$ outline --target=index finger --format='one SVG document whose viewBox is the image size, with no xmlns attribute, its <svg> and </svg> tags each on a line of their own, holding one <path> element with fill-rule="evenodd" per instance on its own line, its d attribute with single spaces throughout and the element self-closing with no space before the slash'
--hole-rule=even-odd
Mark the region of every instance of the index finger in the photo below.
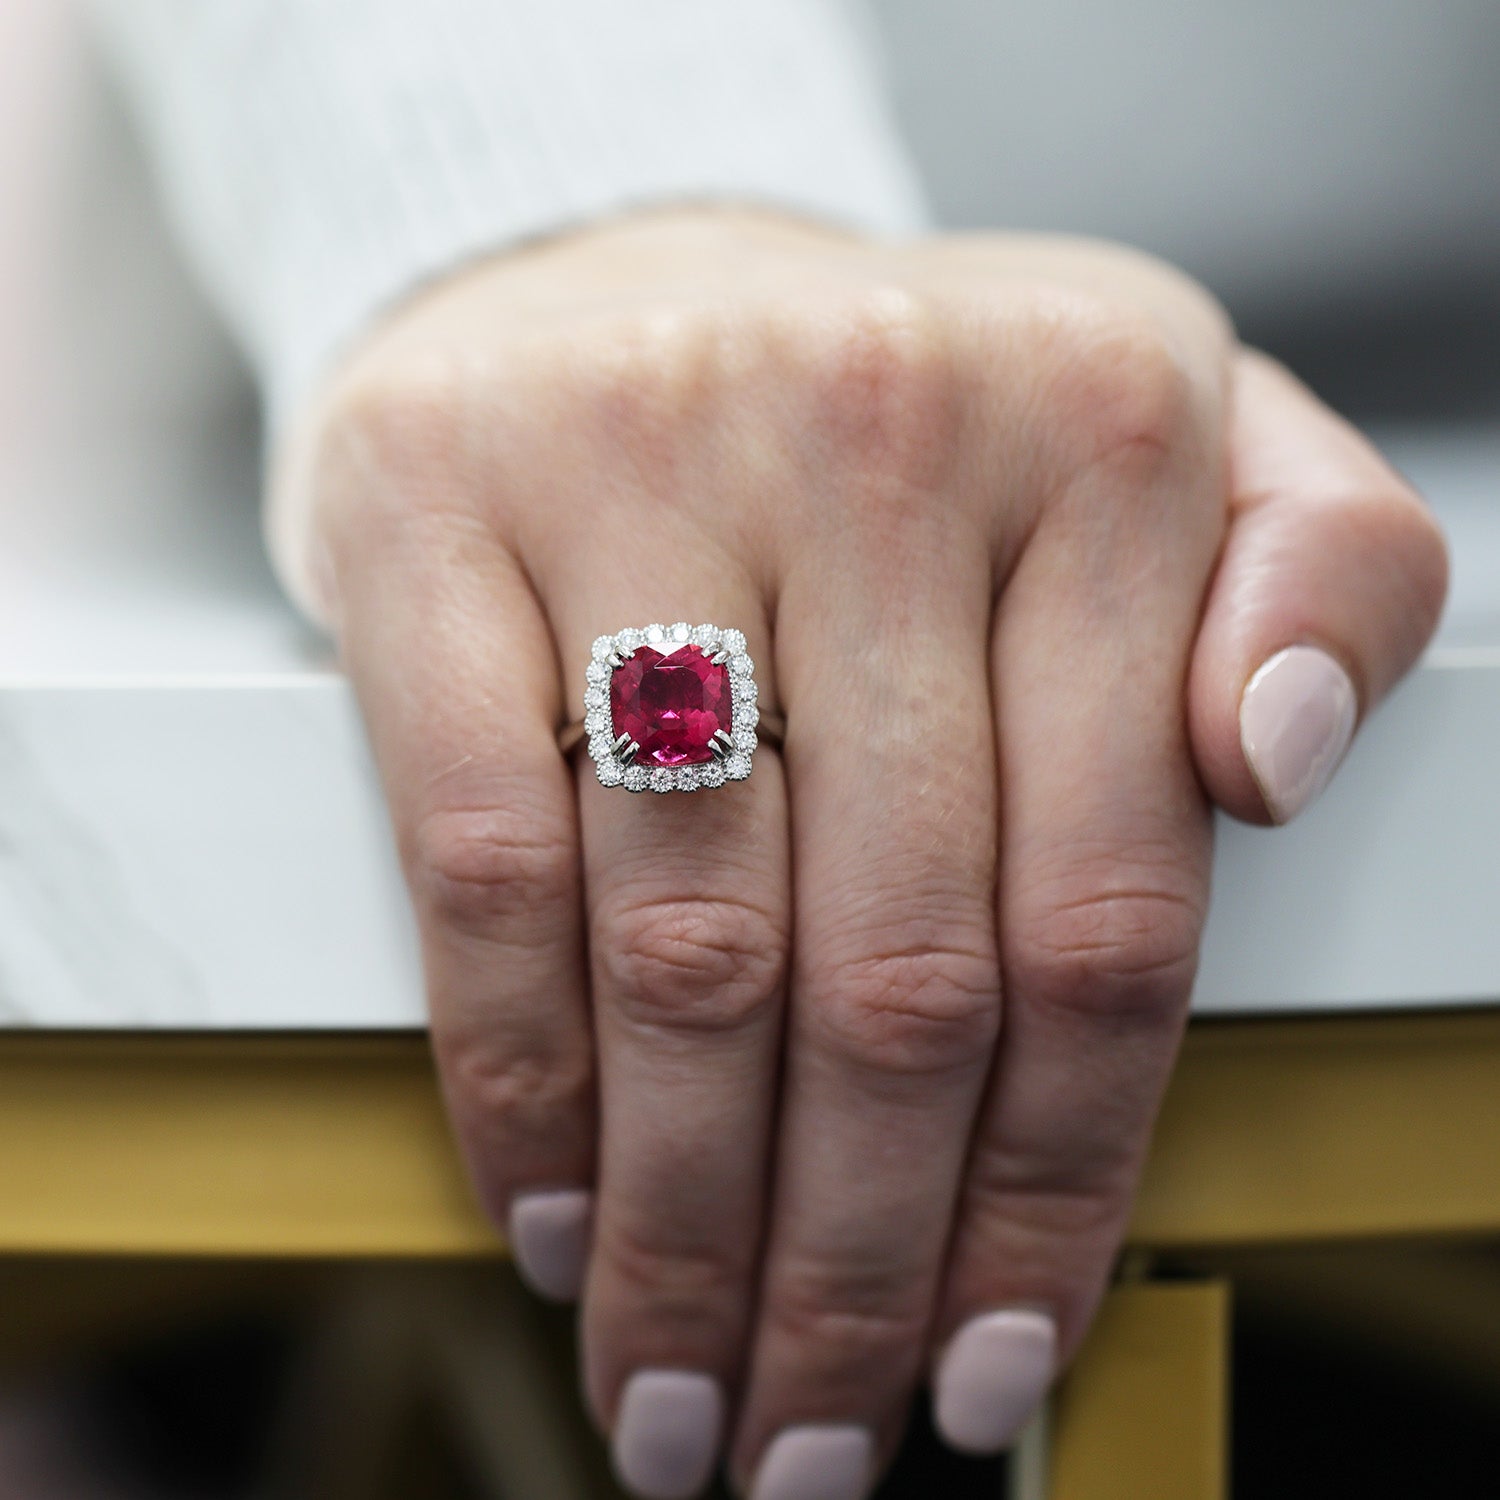
<svg viewBox="0 0 1500 1500">
<path fill-rule="evenodd" d="M 453 1124 L 481 1203 L 494 1220 L 507 1226 L 519 1269 L 538 1290 L 561 1300 L 578 1295 L 590 1234 L 594 1148 L 592 1042 L 588 1017 L 577 825 L 572 776 L 554 738 L 559 697 L 553 641 L 519 566 L 500 543 L 463 522 L 414 509 L 394 531 L 378 522 L 345 539 L 336 557 L 344 659 L 357 691 L 381 774 L 421 936 L 433 1043 Z"/>
</svg>

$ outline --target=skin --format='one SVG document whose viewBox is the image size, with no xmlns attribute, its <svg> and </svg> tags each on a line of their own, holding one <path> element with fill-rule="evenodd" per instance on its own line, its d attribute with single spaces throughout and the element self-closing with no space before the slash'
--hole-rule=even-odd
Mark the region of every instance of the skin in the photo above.
<svg viewBox="0 0 1500 1500">
<path fill-rule="evenodd" d="M 599 1198 L 581 1318 L 587 1400 L 607 1429 L 632 1371 L 659 1366 L 715 1374 L 730 1395 L 729 1460 L 740 1483 L 787 1424 L 862 1422 L 890 1456 L 915 1386 L 966 1319 L 995 1308 L 1044 1308 L 1057 1319 L 1062 1362 L 1080 1343 L 1107 1279 L 1186 1013 L 1208 892 L 1212 802 L 1252 822 L 1269 818 L 1239 745 L 1239 697 L 1255 669 L 1285 645 L 1319 644 L 1347 668 L 1365 715 L 1428 641 L 1445 591 L 1445 550 L 1425 507 L 1367 444 L 1276 365 L 1241 348 L 1212 298 L 1173 269 L 1110 245 L 1003 235 L 877 246 L 767 215 L 684 210 L 609 225 L 471 269 L 399 309 L 351 356 L 307 420 L 277 485 L 271 535 L 289 586 L 334 629 L 368 721 L 422 932 L 435 1049 L 457 1134 L 482 1202 L 500 1223 L 517 1192 L 596 1185 Z M 694 796 L 636 799 L 573 773 L 553 738 L 577 704 L 592 638 L 625 625 L 687 617 L 744 629 L 765 701 L 788 713 L 784 753 L 763 747 L 749 782 Z"/>
</svg>

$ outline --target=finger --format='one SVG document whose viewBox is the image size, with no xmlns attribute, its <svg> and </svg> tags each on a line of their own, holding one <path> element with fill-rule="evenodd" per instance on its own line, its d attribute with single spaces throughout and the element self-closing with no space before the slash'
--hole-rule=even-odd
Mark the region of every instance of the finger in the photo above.
<svg viewBox="0 0 1500 1500">
<path fill-rule="evenodd" d="M 760 1236 L 789 925 L 786 807 L 779 757 L 770 747 L 757 751 L 750 779 L 657 796 L 601 787 L 587 762 L 582 766 L 580 800 L 601 1095 L 599 1202 L 584 1312 L 585 1381 L 593 1408 L 611 1431 L 617 1472 L 633 1493 L 665 1497 L 697 1493 L 718 1458 L 725 1414 L 742 1358 Z M 577 568 L 554 612 L 570 660 L 581 674 L 594 636 L 651 619 L 665 601 L 690 602 L 717 624 L 742 631 L 756 647 L 757 674 L 766 693 L 769 632 L 760 600 L 730 562 L 698 536 L 667 546 L 659 533 L 625 538 Z M 711 666 L 669 623 L 666 641 L 645 644 L 672 662 L 674 647 Z M 710 698 L 729 690 L 732 663 L 713 669 Z M 656 750 L 648 740 L 633 767 L 648 770 Z M 674 569 L 672 557 L 693 558 L 693 565 Z"/>
<path fill-rule="evenodd" d="M 937 1331 L 934 1414 L 941 1434 L 960 1450 L 991 1453 L 1007 1445 L 1085 1329 L 1118 1244 L 1154 1112 L 1179 1040 L 1207 895 L 1211 825 L 1189 756 L 1182 706 L 1189 644 L 1223 516 L 1211 395 L 1163 408 L 1188 413 L 1082 470 L 1046 510 L 1000 604 L 993 656 L 1001 770 L 1000 932 L 1007 1010 L 998 1063 L 976 1133 Z"/>
<path fill-rule="evenodd" d="M 1345 754 L 1358 722 L 1411 665 L 1434 631 L 1446 590 L 1446 556 L 1440 530 L 1419 498 L 1366 441 L 1281 368 L 1262 356 L 1247 353 L 1238 364 L 1231 425 L 1232 521 L 1195 650 L 1189 701 L 1193 745 L 1203 780 L 1218 803 L 1244 820 L 1285 823 L 1321 793 Z"/>
<path fill-rule="evenodd" d="M 545 624 L 519 568 L 498 543 L 473 537 L 472 528 L 423 511 L 394 529 L 370 524 L 342 542 L 336 560 L 344 658 L 355 684 L 380 768 L 421 935 L 434 1048 L 455 1130 L 484 1208 L 507 1229 L 520 1271 L 539 1291 L 561 1300 L 577 1296 L 587 1247 L 593 1164 L 592 1042 L 588 1023 L 577 830 L 572 779 L 555 743 L 558 696 L 554 650 Z"/>
<path fill-rule="evenodd" d="M 859 1496 L 897 1440 L 925 1346 L 965 1149 L 999 1023 L 999 970 L 993 901 L 995 834 L 994 744 L 985 682 L 993 574 L 987 541 L 957 509 L 925 502 L 920 510 L 876 507 L 854 535 L 840 534 L 835 562 L 810 547 L 807 570 L 790 578 L 778 607 L 778 654 L 792 727 L 787 747 L 797 871 L 796 949 L 771 1231 L 735 1467 L 758 1500 L 810 1493 Z"/>
</svg>

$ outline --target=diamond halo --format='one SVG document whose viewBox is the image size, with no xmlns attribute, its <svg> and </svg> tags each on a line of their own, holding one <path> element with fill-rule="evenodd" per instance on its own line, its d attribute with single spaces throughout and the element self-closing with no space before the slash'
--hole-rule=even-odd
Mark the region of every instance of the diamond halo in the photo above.
<svg viewBox="0 0 1500 1500">
<path fill-rule="evenodd" d="M 743 632 L 706 623 L 693 626 L 680 622 L 667 626 L 656 623 L 641 628 L 631 627 L 595 639 L 586 673 L 583 725 L 588 749 L 601 785 L 635 791 L 692 791 L 748 778 L 759 739 L 757 728 L 760 718 L 754 668 Z M 685 647 L 695 648 L 715 665 L 725 667 L 732 706 L 729 732 L 718 732 L 708 747 L 713 757 L 703 762 L 668 766 L 640 763 L 638 743 L 615 732 L 611 706 L 612 673 L 644 646 L 667 657 Z"/>
</svg>

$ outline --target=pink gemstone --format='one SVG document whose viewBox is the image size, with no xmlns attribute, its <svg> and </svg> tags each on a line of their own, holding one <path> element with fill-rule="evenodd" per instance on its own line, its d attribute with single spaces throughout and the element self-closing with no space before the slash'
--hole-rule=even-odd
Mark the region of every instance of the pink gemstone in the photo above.
<svg viewBox="0 0 1500 1500">
<path fill-rule="evenodd" d="M 715 665 L 697 646 L 683 644 L 666 655 L 644 645 L 611 675 L 610 700 L 614 735 L 627 734 L 641 746 L 636 763 L 667 767 L 709 762 L 713 757 L 708 745 L 717 731 L 731 732 L 732 696 L 727 665 Z"/>
</svg>

